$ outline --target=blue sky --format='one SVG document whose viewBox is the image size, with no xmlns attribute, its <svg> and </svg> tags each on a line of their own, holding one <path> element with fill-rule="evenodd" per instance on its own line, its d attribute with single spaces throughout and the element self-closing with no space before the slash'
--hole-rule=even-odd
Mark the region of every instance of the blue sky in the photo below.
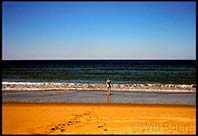
<svg viewBox="0 0 198 136">
<path fill-rule="evenodd" d="M 196 32 L 196 2 L 3 2 L 2 7 L 2 54 L 3 60 L 30 59 L 195 59 L 196 57 L 196 40 L 195 36 Z"/>
</svg>

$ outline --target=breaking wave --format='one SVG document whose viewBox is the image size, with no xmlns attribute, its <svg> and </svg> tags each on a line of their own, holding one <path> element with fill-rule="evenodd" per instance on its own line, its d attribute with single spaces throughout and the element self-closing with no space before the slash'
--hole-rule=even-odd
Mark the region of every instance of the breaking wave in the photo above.
<svg viewBox="0 0 198 136">
<path fill-rule="evenodd" d="M 2 82 L 2 90 L 5 91 L 42 91 L 47 90 L 45 91 L 54 90 L 66 90 L 91 90 L 106 90 L 106 86 L 105 84 L 89 83 L 74 83 L 46 82 Z M 187 85 L 183 84 L 113 84 L 112 87 L 112 91 L 127 91 L 150 92 L 192 92 L 196 92 L 196 84 Z"/>
</svg>

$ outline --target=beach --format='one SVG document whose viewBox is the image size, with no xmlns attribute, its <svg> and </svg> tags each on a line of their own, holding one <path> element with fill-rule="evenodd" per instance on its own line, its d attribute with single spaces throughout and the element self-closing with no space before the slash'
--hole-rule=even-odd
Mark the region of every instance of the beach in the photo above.
<svg viewBox="0 0 198 136">
<path fill-rule="evenodd" d="M 106 94 L 106 90 L 82 90 L 84 91 L 76 90 L 69 90 L 61 91 L 53 90 L 55 91 L 49 90 L 27 91 L 17 91 L 11 90 L 13 91 L 3 91 L 2 94 L 2 102 L 11 103 L 74 103 L 83 104 L 81 103 L 88 104 L 163 104 L 184 105 L 196 105 L 196 93 L 194 92 L 154 92 L 156 91 L 151 92 L 147 92 L 141 91 L 137 92 L 131 91 L 116 91 L 112 90 L 111 95 L 107 96 Z"/>
<path fill-rule="evenodd" d="M 2 4 L 2 26 L 3 30 L 2 55 L 2 129 L 2 135 L 21 135 L 28 134 L 33 135 L 68 134 L 76 134 L 80 135 L 93 134 L 108 134 L 112 135 L 121 134 L 140 134 L 144 135 L 151 134 L 170 134 L 187 135 L 196 134 L 196 108 L 197 72 L 198 64 L 196 58 L 196 40 L 195 38 L 196 2 L 176 2 L 172 3 L 164 2 L 106 2 L 51 2 L 10 2 L 4 1 Z"/>
<path fill-rule="evenodd" d="M 149 60 L 91 60 L 64 60 L 34 61 L 29 60 L 27 61 L 3 61 L 2 82 L 2 130 L 3 134 L 196 134 L 196 68 L 195 61 Z M 111 96 L 106 95 L 107 88 L 105 83 L 107 78 L 112 80 Z"/>
<path fill-rule="evenodd" d="M 184 105 L 164 105 L 142 104 L 75 104 L 49 104 L 44 103 L 40 104 L 24 103 L 2 103 L 2 134 L 196 134 L 196 106 Z"/>
</svg>

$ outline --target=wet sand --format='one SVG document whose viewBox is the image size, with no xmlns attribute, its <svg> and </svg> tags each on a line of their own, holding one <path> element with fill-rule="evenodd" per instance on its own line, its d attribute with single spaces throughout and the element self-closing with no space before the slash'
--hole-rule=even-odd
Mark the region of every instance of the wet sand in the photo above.
<svg viewBox="0 0 198 136">
<path fill-rule="evenodd" d="M 149 105 L 121 104 L 48 104 L 44 104 L 7 103 L 2 103 L 2 133 L 5 134 L 196 134 L 196 106 L 178 105 L 155 105 L 147 104 Z"/>
<path fill-rule="evenodd" d="M 145 92 L 140 92 L 118 91 L 111 91 L 112 95 L 108 96 L 107 97 L 106 92 L 105 90 L 95 91 L 96 90 L 88 91 L 81 91 L 77 90 L 79 91 L 3 91 L 2 94 L 2 101 L 4 102 L 25 103 L 77 103 L 94 104 L 92 103 L 99 104 L 97 103 L 104 104 L 108 103 L 117 104 L 166 104 L 185 105 L 196 105 L 196 93 L 167 93 Z"/>
</svg>

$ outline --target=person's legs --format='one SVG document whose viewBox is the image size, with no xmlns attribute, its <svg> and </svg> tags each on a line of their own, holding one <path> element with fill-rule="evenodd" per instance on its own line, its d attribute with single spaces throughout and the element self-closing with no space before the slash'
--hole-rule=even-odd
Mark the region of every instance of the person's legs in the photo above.
<svg viewBox="0 0 198 136">
<path fill-rule="evenodd" d="M 107 87 L 107 95 L 109 95 L 109 87 Z"/>
<path fill-rule="evenodd" d="M 110 95 L 110 92 L 111 88 L 109 86 L 107 89 L 107 95 Z"/>
</svg>

